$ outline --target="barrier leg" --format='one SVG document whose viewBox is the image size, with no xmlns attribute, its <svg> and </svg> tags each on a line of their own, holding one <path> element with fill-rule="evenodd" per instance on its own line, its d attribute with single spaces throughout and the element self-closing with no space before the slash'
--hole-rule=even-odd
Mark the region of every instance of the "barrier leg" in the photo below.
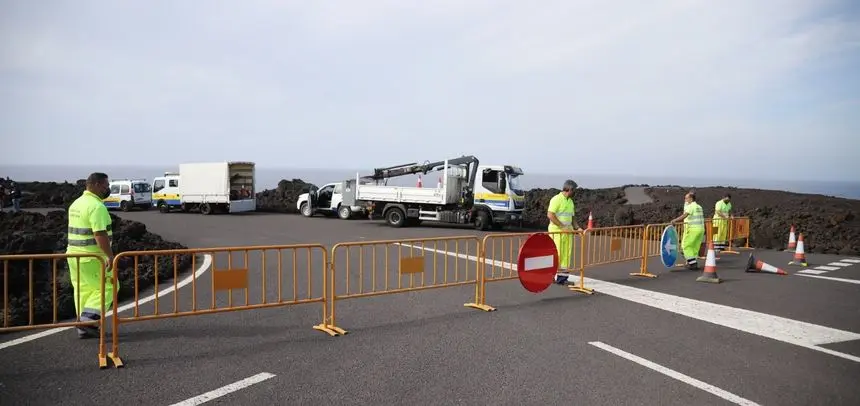
<svg viewBox="0 0 860 406">
<path fill-rule="evenodd" d="M 323 272 L 323 284 L 330 292 L 324 297 L 323 304 L 323 319 L 321 323 L 312 327 L 315 330 L 323 332 L 332 336 L 347 335 L 347 331 L 335 325 L 335 293 L 334 260 L 327 264 L 327 270 Z M 331 275 L 328 274 L 330 270 Z"/>
<path fill-rule="evenodd" d="M 643 232 L 642 257 L 639 272 L 631 273 L 628 275 L 633 276 L 655 278 L 658 276 L 657 275 L 650 273 L 647 268 L 648 256 L 648 246 L 650 231 L 650 226 L 646 226 L 646 228 Z"/>
<path fill-rule="evenodd" d="M 464 307 L 490 312 L 498 309 L 486 304 L 486 296 L 485 291 L 486 287 L 485 274 L 485 270 L 483 261 L 479 261 L 479 266 L 481 270 L 478 274 L 476 282 L 475 295 L 475 302 L 465 303 Z"/>
<path fill-rule="evenodd" d="M 594 293 L 594 290 L 590 288 L 586 288 L 584 285 L 584 268 L 580 268 L 579 276 L 579 280 L 577 284 L 572 286 L 568 286 L 568 289 L 573 292 L 577 292 L 590 295 Z"/>
<path fill-rule="evenodd" d="M 112 346 L 111 351 L 106 353 L 107 359 L 104 358 L 105 351 L 104 346 L 106 345 L 105 340 L 106 319 L 105 306 L 104 289 L 102 289 L 102 314 L 105 315 L 101 318 L 100 329 L 100 368 L 105 368 L 108 358 L 113 364 L 115 368 L 123 368 L 124 364 L 118 353 L 118 343 L 119 337 L 118 326 L 119 322 L 118 309 L 118 291 L 119 287 L 118 276 L 118 272 L 113 272 L 110 276 L 110 282 L 112 286 L 111 299 L 111 310 Z M 110 265 L 113 270 L 119 269 L 115 263 Z M 105 282 L 106 277 L 103 277 L 103 287 Z"/>
</svg>

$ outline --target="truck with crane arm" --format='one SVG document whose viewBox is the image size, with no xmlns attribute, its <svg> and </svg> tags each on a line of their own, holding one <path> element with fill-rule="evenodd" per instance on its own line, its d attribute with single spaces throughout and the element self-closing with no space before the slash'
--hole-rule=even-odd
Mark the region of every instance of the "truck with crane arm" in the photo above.
<svg viewBox="0 0 860 406">
<path fill-rule="evenodd" d="M 512 165 L 482 165 L 475 156 L 463 156 L 436 162 L 412 163 L 374 169 L 374 174 L 343 181 L 340 209 L 360 207 L 372 218 L 380 216 L 391 226 L 398 227 L 420 224 L 425 221 L 438 223 L 461 224 L 471 224 L 479 230 L 500 229 L 506 225 L 521 224 L 526 192 L 521 188 L 519 180 L 523 173 L 521 169 Z M 434 187 L 413 187 L 388 185 L 388 180 L 396 177 L 442 171 L 440 182 Z M 313 191 L 308 194 L 309 209 L 314 210 L 318 196 Z M 350 213 L 338 213 L 342 219 L 351 218 Z"/>
</svg>

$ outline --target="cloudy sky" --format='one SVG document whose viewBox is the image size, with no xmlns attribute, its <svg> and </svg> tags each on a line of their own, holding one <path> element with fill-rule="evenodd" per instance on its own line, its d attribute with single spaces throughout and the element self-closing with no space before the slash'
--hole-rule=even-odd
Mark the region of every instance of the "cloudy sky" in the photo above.
<svg viewBox="0 0 860 406">
<path fill-rule="evenodd" d="M 722 175 L 747 178 L 856 180 L 860 165 L 860 8 L 849 0 L 589 0 L 427 0 L 293 1 L 289 0 L 197 1 L 0 1 L 0 150 L 5 164 L 52 163 L 159 164 L 215 160 L 251 160 L 266 166 L 367 168 L 472 154 L 487 162 L 518 164 L 529 172 L 707 176 Z"/>
</svg>

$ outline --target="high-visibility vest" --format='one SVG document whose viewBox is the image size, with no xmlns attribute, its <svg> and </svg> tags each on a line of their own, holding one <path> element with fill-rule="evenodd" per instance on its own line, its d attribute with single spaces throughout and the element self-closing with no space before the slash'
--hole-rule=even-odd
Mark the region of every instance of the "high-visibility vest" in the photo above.
<svg viewBox="0 0 860 406">
<path fill-rule="evenodd" d="M 100 220 L 99 223 L 106 224 L 106 231 L 109 237 L 112 237 L 112 222 L 109 214 L 102 200 L 98 196 L 86 190 L 82 195 L 71 204 L 68 211 L 68 238 L 67 253 L 88 253 L 99 254 L 107 260 L 97 243 L 94 236 L 93 224 L 94 220 Z M 94 258 L 81 258 L 80 261 L 85 262 L 95 260 Z"/>
<path fill-rule="evenodd" d="M 726 203 L 722 200 L 719 200 L 715 205 L 715 212 L 713 218 L 716 219 L 721 218 L 718 213 L 721 213 L 728 217 L 732 208 L 731 203 Z"/>
<path fill-rule="evenodd" d="M 702 207 L 696 202 L 692 202 L 686 205 L 684 212 L 688 214 L 684 221 L 686 227 L 695 228 L 704 228 L 704 213 Z"/>
<path fill-rule="evenodd" d="M 550 200 L 549 209 L 555 209 L 554 213 L 558 219 L 563 225 L 568 226 L 572 224 L 573 218 L 575 211 L 575 207 L 573 199 L 568 198 L 561 193 L 559 193 Z M 561 229 L 553 223 L 549 223 L 548 231 L 560 231 Z"/>
</svg>

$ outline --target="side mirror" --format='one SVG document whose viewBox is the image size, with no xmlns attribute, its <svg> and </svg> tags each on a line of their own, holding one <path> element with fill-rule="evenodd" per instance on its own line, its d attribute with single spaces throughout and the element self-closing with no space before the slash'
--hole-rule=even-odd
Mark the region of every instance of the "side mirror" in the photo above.
<svg viewBox="0 0 860 406">
<path fill-rule="evenodd" d="M 506 193 L 506 178 L 502 175 L 504 174 L 500 174 L 500 175 L 497 182 L 498 189 L 499 189 L 501 194 L 502 194 Z"/>
</svg>

